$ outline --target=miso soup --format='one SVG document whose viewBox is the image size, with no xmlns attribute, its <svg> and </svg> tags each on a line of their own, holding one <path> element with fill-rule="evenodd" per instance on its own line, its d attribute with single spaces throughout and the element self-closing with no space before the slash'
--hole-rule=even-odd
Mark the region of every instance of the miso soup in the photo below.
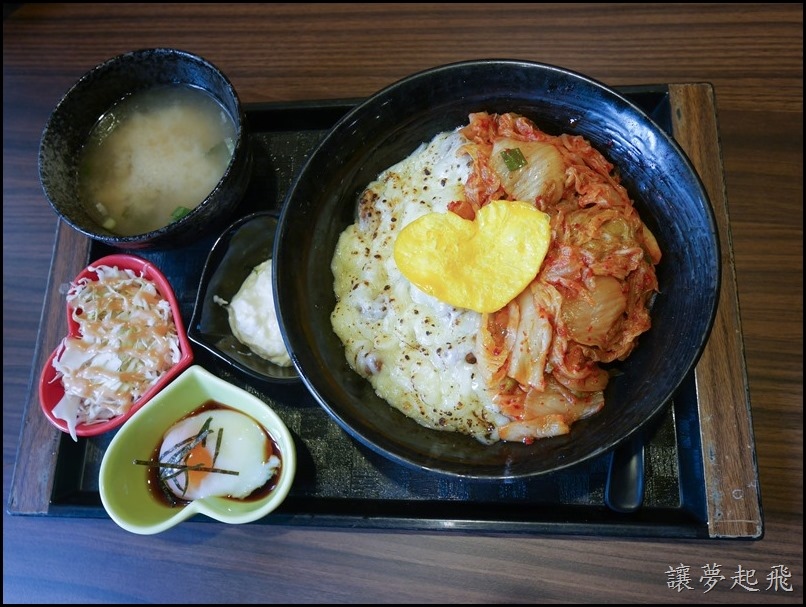
<svg viewBox="0 0 806 607">
<path fill-rule="evenodd" d="M 81 153 L 78 180 L 80 199 L 97 222 L 112 232 L 124 236 L 140 234 L 163 227 L 187 214 L 205 200 L 221 179 L 232 158 L 236 136 L 235 121 L 218 101 L 201 89 L 179 84 L 159 87 L 136 93 L 122 100 L 99 119 Z"/>
</svg>

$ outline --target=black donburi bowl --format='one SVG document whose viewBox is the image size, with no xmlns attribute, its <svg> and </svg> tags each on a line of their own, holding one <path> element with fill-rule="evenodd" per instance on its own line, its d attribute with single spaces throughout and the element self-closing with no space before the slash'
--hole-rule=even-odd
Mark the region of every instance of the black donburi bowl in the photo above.
<svg viewBox="0 0 806 607">
<path fill-rule="evenodd" d="M 697 174 L 679 146 L 645 114 L 617 92 L 583 75 L 549 65 L 513 60 L 479 60 L 441 66 L 412 75 L 378 92 L 341 119 L 312 153 L 286 196 L 275 240 L 274 257 L 277 269 L 274 284 L 280 322 L 293 362 L 308 389 L 334 420 L 357 441 L 398 463 L 451 476 L 478 479 L 502 479 L 535 476 L 568 467 L 607 452 L 663 412 L 678 386 L 694 367 L 709 336 L 717 306 L 721 264 L 713 210 Z M 342 345 L 330 326 L 330 314 L 335 304 L 330 263 L 339 235 L 354 219 L 358 195 L 379 173 L 399 161 L 436 134 L 466 124 L 470 113 L 478 111 L 522 113 L 551 135 L 565 132 L 584 136 L 615 165 L 642 218 L 656 236 L 664 257 L 657 268 L 660 291 L 651 309 L 652 329 L 639 337 L 638 345 L 607 386 L 603 410 L 575 424 L 568 435 L 535 441 L 532 445 L 504 442 L 487 447 L 466 436 L 426 429 L 398 412 L 376 395 L 371 385 L 348 367 Z"/>
</svg>

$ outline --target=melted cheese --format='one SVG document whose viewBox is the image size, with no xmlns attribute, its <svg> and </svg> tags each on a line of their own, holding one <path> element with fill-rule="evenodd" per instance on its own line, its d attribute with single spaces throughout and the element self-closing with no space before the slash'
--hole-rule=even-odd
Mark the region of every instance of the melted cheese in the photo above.
<svg viewBox="0 0 806 607">
<path fill-rule="evenodd" d="M 422 291 L 402 275 L 394 260 L 394 243 L 401 229 L 418 218 L 432 212 L 446 213 L 449 202 L 464 199 L 463 185 L 471 170 L 470 158 L 457 152 L 468 141 L 456 131 L 442 134 L 381 174 L 366 190 L 359 205 L 359 220 L 344 231 L 338 242 L 332 264 L 337 303 L 331 317 L 334 330 L 344 344 L 348 362 L 356 372 L 369 380 L 378 394 L 396 408 L 426 427 L 469 434 L 486 443 L 498 440 L 495 420 L 501 421 L 479 374 L 473 351 L 481 320 L 481 313 L 451 306 Z"/>
</svg>

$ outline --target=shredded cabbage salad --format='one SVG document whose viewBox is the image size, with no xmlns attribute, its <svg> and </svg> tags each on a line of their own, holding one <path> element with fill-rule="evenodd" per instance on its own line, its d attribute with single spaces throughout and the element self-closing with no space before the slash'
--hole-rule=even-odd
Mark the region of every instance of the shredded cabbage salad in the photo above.
<svg viewBox="0 0 806 607">
<path fill-rule="evenodd" d="M 64 337 L 52 364 L 64 386 L 65 395 L 52 411 L 55 417 L 65 420 L 73 440 L 77 440 L 76 425 L 99 423 L 126 413 L 136 401 L 172 367 L 179 362 L 181 355 L 177 331 L 169 301 L 160 295 L 154 283 L 130 270 L 101 265 L 88 268 L 97 274 L 97 281 L 86 277 L 70 285 L 66 298 L 72 309 L 72 318 L 78 323 L 80 337 Z"/>
</svg>

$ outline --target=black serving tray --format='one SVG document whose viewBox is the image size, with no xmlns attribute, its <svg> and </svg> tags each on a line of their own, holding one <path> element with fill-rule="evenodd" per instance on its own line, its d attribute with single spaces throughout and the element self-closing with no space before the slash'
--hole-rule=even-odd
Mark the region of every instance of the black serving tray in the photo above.
<svg viewBox="0 0 806 607">
<path fill-rule="evenodd" d="M 501 482 L 460 480 L 405 468 L 361 446 L 340 428 L 316 402 L 301 383 L 268 387 L 252 385 L 249 378 L 215 360 L 203 349 L 194 345 L 195 362 L 222 378 L 242 387 L 264 400 L 282 417 L 295 439 L 298 455 L 298 471 L 292 491 L 280 508 L 257 523 L 383 529 L 460 530 L 479 532 L 578 534 L 617 536 L 701 538 L 709 537 L 696 385 L 693 371 L 684 382 L 646 444 L 645 493 L 642 507 L 632 513 L 619 513 L 607 507 L 604 495 L 611 455 L 545 476 Z M 254 173 L 246 197 L 231 221 L 256 211 L 279 210 L 289 186 L 309 154 L 331 126 L 361 100 L 247 105 L 246 110 L 254 156 Z M 99 498 L 98 475 L 102 456 L 114 433 L 73 442 L 65 433 L 59 438 L 52 492 L 47 512 L 49 516 L 82 517 L 107 517 Z M 155 263 L 170 281 L 176 293 L 184 322 L 189 323 L 206 257 L 226 223 L 189 248 L 135 253 Z M 671 111 L 668 86 L 662 85 L 618 89 L 671 134 Z M 119 250 L 94 241 L 89 247 L 88 262 Z"/>
</svg>

